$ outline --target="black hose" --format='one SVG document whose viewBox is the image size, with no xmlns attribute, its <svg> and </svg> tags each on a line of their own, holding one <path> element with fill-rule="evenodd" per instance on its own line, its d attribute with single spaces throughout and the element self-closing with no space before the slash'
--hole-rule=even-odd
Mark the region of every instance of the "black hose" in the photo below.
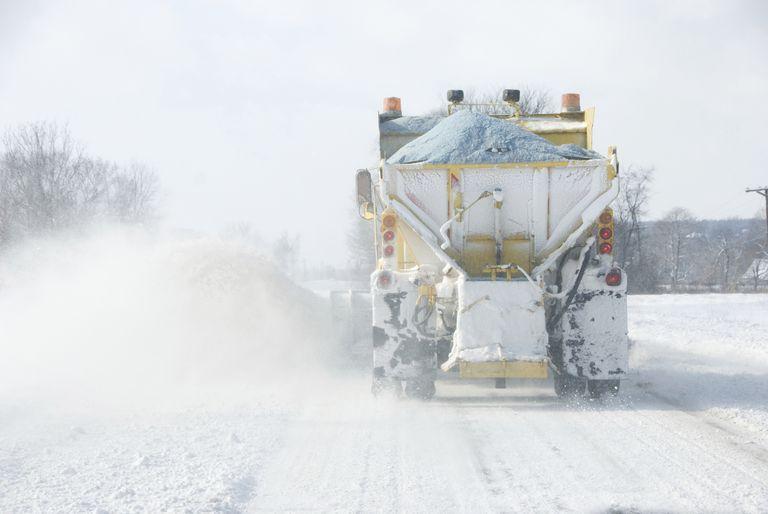
<svg viewBox="0 0 768 514">
<path fill-rule="evenodd" d="M 453 334 L 455 331 L 456 326 L 455 323 L 454 324 L 452 325 L 447 322 L 445 314 L 446 314 L 446 312 L 444 308 L 443 310 L 439 310 L 439 311 L 443 325 L 449 334 Z M 454 317 L 454 323 L 455 322 L 455 318 Z"/>
<path fill-rule="evenodd" d="M 425 337 L 435 337 L 436 333 L 429 331 L 427 327 L 428 322 L 435 310 L 435 305 L 430 302 L 428 296 L 420 296 L 417 301 L 412 318 L 411 320 L 419 333 Z M 422 312 L 426 312 L 422 320 L 419 319 Z M 426 304 L 422 301 L 426 301 Z"/>
<path fill-rule="evenodd" d="M 564 253 L 559 260 L 556 272 L 555 283 L 559 289 L 562 285 L 562 270 L 566 261 L 567 261 L 573 248 Z"/>
<path fill-rule="evenodd" d="M 577 292 L 579 286 L 583 278 L 590 256 L 590 251 L 587 251 L 581 265 L 575 283 L 568 294 L 562 308 L 550 321 L 547 325 L 547 330 L 551 333 L 556 325 L 558 324 L 572 302 Z"/>
</svg>

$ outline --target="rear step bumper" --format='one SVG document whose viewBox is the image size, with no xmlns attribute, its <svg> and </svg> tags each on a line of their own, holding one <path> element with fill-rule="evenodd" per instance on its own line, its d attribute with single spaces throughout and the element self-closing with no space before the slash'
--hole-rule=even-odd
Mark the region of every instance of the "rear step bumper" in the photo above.
<svg viewBox="0 0 768 514">
<path fill-rule="evenodd" d="M 505 361 L 483 362 L 473 362 L 459 361 L 459 374 L 460 378 L 474 379 L 487 378 L 519 378 L 542 379 L 548 378 L 548 372 L 549 366 L 547 359 L 538 361 Z"/>
</svg>

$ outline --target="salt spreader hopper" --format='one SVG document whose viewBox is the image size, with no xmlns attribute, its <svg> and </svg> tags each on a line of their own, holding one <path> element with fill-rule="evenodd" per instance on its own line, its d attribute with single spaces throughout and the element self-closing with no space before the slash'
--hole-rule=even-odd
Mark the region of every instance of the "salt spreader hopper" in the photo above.
<svg viewBox="0 0 768 514">
<path fill-rule="evenodd" d="M 373 392 L 405 386 L 406 395 L 429 399 L 435 392 L 436 370 L 455 371 L 464 379 L 492 378 L 503 388 L 507 378 L 546 378 L 552 372 L 557 395 L 616 393 L 627 369 L 626 275 L 613 262 L 614 222 L 610 205 L 618 193 L 618 163 L 615 148 L 608 148 L 605 157 L 592 150 L 593 109 L 581 110 L 579 94 L 564 94 L 561 113 L 521 115 L 518 90 L 504 90 L 504 113 L 489 115 L 486 108 L 464 103 L 460 89 L 448 92 L 448 116 L 403 116 L 399 98 L 387 98 L 379 118 L 380 164 L 372 169 L 359 170 L 356 179 L 360 215 L 372 221 L 378 265 L 370 277 L 373 302 Z"/>
</svg>

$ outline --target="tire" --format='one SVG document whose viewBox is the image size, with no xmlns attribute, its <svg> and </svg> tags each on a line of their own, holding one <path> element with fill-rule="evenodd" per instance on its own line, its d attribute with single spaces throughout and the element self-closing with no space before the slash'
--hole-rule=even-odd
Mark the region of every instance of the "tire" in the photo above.
<svg viewBox="0 0 768 514">
<path fill-rule="evenodd" d="M 590 398 L 597 399 L 601 398 L 606 395 L 614 396 L 618 395 L 620 384 L 620 380 L 588 380 L 587 386 Z"/>
<path fill-rule="evenodd" d="M 410 398 L 424 400 L 428 400 L 432 398 L 436 391 L 434 380 L 430 378 L 421 377 L 418 378 L 406 380 L 405 385 L 405 395 Z"/>
<path fill-rule="evenodd" d="M 371 392 L 374 397 L 379 397 L 384 390 L 385 386 L 382 379 L 377 377 L 373 377 L 371 385 Z"/>
<path fill-rule="evenodd" d="M 580 377 L 576 377 L 563 373 L 554 372 L 554 387 L 556 395 L 561 398 L 570 398 L 584 395 L 587 380 Z"/>
<path fill-rule="evenodd" d="M 386 377 L 374 376 L 372 380 L 371 392 L 374 397 L 378 397 L 389 394 L 399 399 L 402 395 L 402 387 L 400 381 L 398 380 Z"/>
</svg>

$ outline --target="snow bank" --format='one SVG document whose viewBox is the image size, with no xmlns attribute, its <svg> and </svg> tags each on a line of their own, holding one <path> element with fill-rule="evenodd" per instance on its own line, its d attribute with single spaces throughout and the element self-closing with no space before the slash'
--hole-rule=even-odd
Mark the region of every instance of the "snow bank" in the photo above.
<svg viewBox="0 0 768 514">
<path fill-rule="evenodd" d="M 723 364 L 734 360 L 739 363 L 736 367 L 743 370 L 746 364 L 760 364 L 768 366 L 768 294 L 680 294 L 676 295 L 638 295 L 629 297 L 632 327 L 630 335 L 633 339 L 655 341 L 663 344 L 669 349 L 712 358 Z"/>
<path fill-rule="evenodd" d="M 603 158 L 595 152 L 584 149 L 576 145 L 554 145 L 545 139 L 511 122 L 495 118 L 484 114 L 463 110 L 446 118 L 426 133 L 405 145 L 386 161 L 391 164 L 429 163 L 434 164 L 477 164 L 538 162 L 597 159 Z"/>
<path fill-rule="evenodd" d="M 195 384 L 226 381 L 257 383 L 267 380 L 290 381 L 323 367 L 316 362 L 327 347 L 325 321 L 329 319 L 324 300 L 294 284 L 252 249 L 244 245 L 212 239 L 160 240 L 142 232 L 112 232 L 88 237 L 40 241 L 16 249 L 0 258 L 0 377 L 0 388 L 31 386 L 54 390 L 62 386 L 80 386 L 87 390 L 155 388 L 159 385 Z"/>
<path fill-rule="evenodd" d="M 638 385 L 690 410 L 698 411 L 739 426 L 760 437 L 768 445 L 768 320 L 768 294 L 703 294 L 699 295 L 674 295 L 628 296 L 629 334 L 633 344 L 629 363 L 637 374 Z"/>
</svg>

